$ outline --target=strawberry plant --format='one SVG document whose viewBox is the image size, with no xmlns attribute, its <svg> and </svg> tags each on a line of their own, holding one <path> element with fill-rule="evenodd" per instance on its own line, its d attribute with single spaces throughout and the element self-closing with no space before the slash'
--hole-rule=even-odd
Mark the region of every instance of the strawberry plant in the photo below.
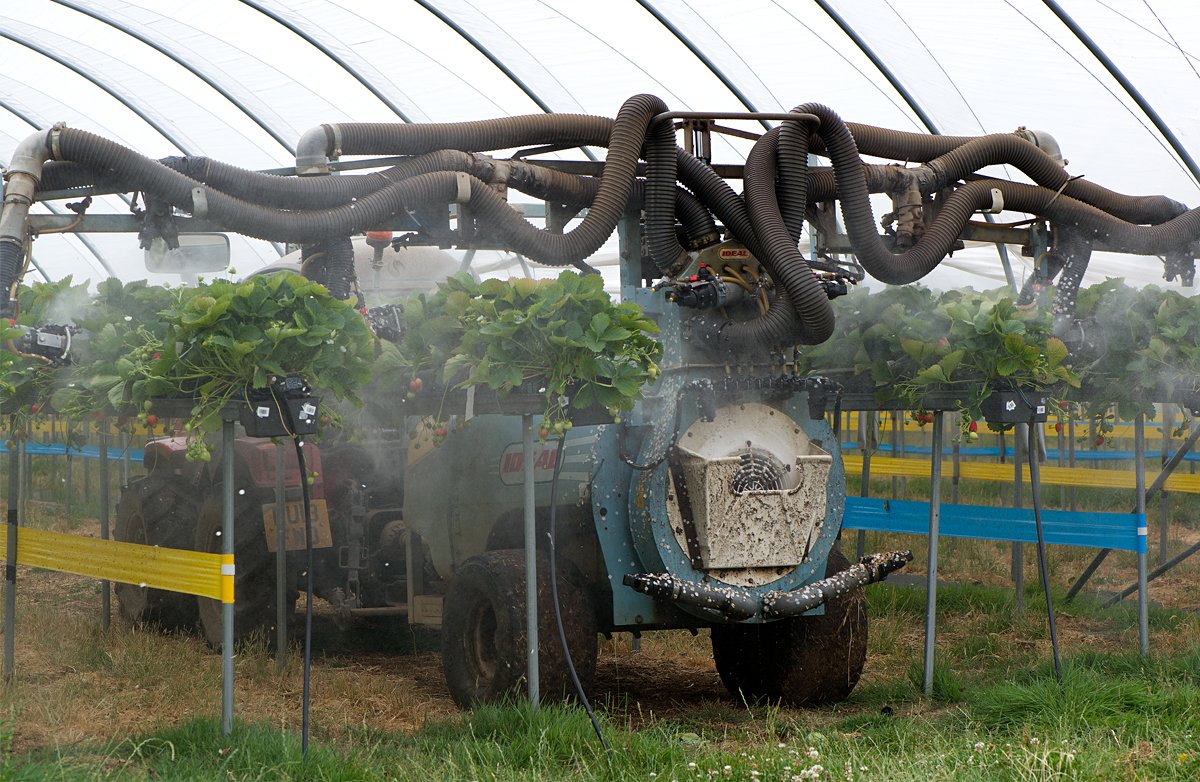
<svg viewBox="0 0 1200 782">
<path fill-rule="evenodd" d="M 1013 387 L 1047 387 L 1060 383 L 1078 387 L 1079 379 L 1067 362 L 1067 346 L 1052 334 L 1051 316 L 1044 309 L 1019 309 L 1010 297 L 1000 292 L 949 291 L 938 296 L 922 286 L 890 287 L 874 295 L 860 289 L 834 302 L 837 324 L 834 335 L 827 343 L 805 350 L 799 368 L 810 374 L 841 372 L 872 376 L 878 402 L 897 400 L 907 409 L 922 410 L 927 393 L 947 390 L 962 394 L 957 401 L 964 411 L 962 436 L 969 437 L 968 422 L 982 416 L 980 405 L 998 382 Z"/>
<path fill-rule="evenodd" d="M 384 388 L 444 394 L 447 389 L 481 385 L 495 390 L 502 399 L 521 387 L 533 387 L 547 399 L 541 429 L 560 434 L 567 426 L 560 396 L 578 408 L 598 404 L 614 412 L 631 409 L 642 394 L 643 386 L 656 380 L 662 347 L 647 335 L 659 329 L 633 302 L 614 305 L 602 288 L 602 278 L 564 270 L 556 279 L 473 280 L 466 272 L 446 280 L 433 295 L 417 294 L 404 303 L 408 328 L 399 346 L 385 345 L 376 365 L 376 374 Z"/>
<path fill-rule="evenodd" d="M 162 288 L 110 279 L 100 283 L 96 296 L 88 298 L 85 286 L 70 287 L 70 282 L 22 289 L 21 323 L 73 322 L 84 329 L 72 365 L 56 370 L 31 360 L 15 360 L 6 374 L 6 394 L 40 406 L 49 400 L 56 412 L 72 415 L 133 408 L 142 422 L 151 425 L 153 399 L 182 397 L 191 400 L 188 457 L 208 460 L 209 452 L 200 435 L 221 428 L 220 409 L 231 400 L 244 399 L 250 389 L 267 387 L 273 378 L 296 375 L 312 386 L 357 403 L 356 390 L 371 378 L 371 336 L 364 319 L 349 303 L 332 298 L 324 287 L 296 275 L 282 273 L 269 277 L 254 277 L 243 283 L 220 281 L 194 288 Z"/>
</svg>

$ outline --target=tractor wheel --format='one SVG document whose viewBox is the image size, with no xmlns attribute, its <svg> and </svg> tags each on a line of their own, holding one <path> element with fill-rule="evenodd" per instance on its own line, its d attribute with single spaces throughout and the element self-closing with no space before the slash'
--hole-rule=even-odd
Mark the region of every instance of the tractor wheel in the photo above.
<svg viewBox="0 0 1200 782">
<path fill-rule="evenodd" d="M 257 637 L 269 645 L 274 642 L 277 616 L 276 603 L 276 554 L 268 550 L 261 507 L 263 503 L 271 501 L 273 493 L 249 488 L 244 495 L 239 494 L 235 499 L 234 540 L 235 544 L 234 609 L 234 643 Z M 200 506 L 195 535 L 195 550 L 222 554 L 223 509 L 220 485 L 215 485 Z M 223 642 L 222 602 L 209 598 L 198 598 L 199 616 L 205 638 L 212 647 L 220 648 Z M 290 621 L 298 594 L 293 582 L 289 579 L 285 609 Z"/>
<path fill-rule="evenodd" d="M 114 540 L 174 549 L 192 550 L 196 517 L 197 492 L 187 481 L 177 475 L 156 473 L 125 488 L 117 505 L 114 523 Z M 194 626 L 198 617 L 195 599 L 187 594 L 117 582 L 115 589 L 122 615 L 132 622 L 155 624 L 168 631 L 187 630 Z"/>
<path fill-rule="evenodd" d="M 867 617 L 864 591 L 861 587 L 827 602 L 824 616 L 795 617 L 762 624 L 719 625 L 711 628 L 714 659 L 719 675 L 732 695 L 748 700 L 764 699 L 794 706 L 804 706 L 841 701 L 848 697 L 859 680 L 865 663 L 867 644 Z M 836 574 L 850 566 L 841 552 L 830 551 L 825 577 Z"/>
<path fill-rule="evenodd" d="M 444 601 L 442 633 L 443 670 L 451 696 L 460 708 L 496 703 L 508 697 L 521 697 L 527 693 L 525 565 L 525 550 L 489 551 L 466 560 L 457 570 Z M 593 604 L 583 578 L 573 564 L 563 559 L 557 563 L 557 584 L 564 630 L 577 675 L 585 693 L 590 689 L 595 673 L 597 654 L 597 625 Z M 558 633 L 549 581 L 549 556 L 538 551 L 538 613 L 539 695 L 548 701 L 573 696 L 574 690 Z"/>
</svg>

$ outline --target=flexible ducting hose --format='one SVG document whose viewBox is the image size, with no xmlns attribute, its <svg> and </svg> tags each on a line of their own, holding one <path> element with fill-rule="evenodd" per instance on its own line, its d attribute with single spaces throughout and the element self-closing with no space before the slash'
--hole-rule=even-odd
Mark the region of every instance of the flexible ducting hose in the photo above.
<svg viewBox="0 0 1200 782">
<path fill-rule="evenodd" d="M 784 289 L 800 320 L 797 336 L 802 344 L 818 344 L 829 338 L 834 329 L 834 314 L 827 295 L 801 254 L 782 217 L 776 194 L 776 156 L 780 129 L 776 128 L 760 137 L 747 158 L 744 171 L 745 191 L 744 196 L 753 227 L 765 253 L 759 258 L 779 287 Z M 797 183 L 800 192 L 792 194 L 799 203 L 804 203 L 807 177 L 802 175 Z M 795 153 L 806 159 L 807 151 L 802 141 Z"/>
<path fill-rule="evenodd" d="M 675 227 L 675 192 L 677 177 L 677 148 L 672 121 L 663 120 L 650 127 L 644 146 L 644 153 L 647 163 L 646 191 L 644 204 L 647 245 L 652 259 L 663 276 L 675 276 L 688 264 L 688 253 L 679 243 Z M 660 100 L 654 107 L 655 113 L 663 113 L 668 109 Z"/>
<path fill-rule="evenodd" d="M 1164 196 L 1137 197 L 1119 194 L 1083 179 L 1071 180 L 1066 171 L 1032 143 L 1014 134 L 1000 134 L 982 137 L 956 136 L 939 136 L 894 130 L 855 123 L 844 123 L 856 143 L 859 154 L 895 160 L 927 163 L 968 145 L 974 145 L 968 155 L 974 156 L 985 150 L 983 158 L 992 160 L 962 171 L 968 173 L 990 164 L 1011 163 L 1020 167 L 1016 160 L 1004 159 L 1007 154 L 1031 160 L 1036 152 L 1046 160 L 1038 162 L 1043 180 L 1026 171 L 1038 183 L 1057 191 L 1061 187 L 1064 193 L 1131 222 L 1142 224 L 1157 224 L 1171 219 L 1186 211 L 1186 207 Z M 810 146 L 810 151 L 830 151 L 824 137 L 818 129 L 819 140 Z"/>
<path fill-rule="evenodd" d="M 1073 317 L 1076 311 L 1077 297 L 1082 278 L 1088 267 L 1092 248 L 1091 242 L 1074 230 L 1059 228 L 1057 247 L 1064 257 L 1063 269 L 1056 282 L 1054 298 L 1051 305 L 1051 310 L 1054 316 Z"/>
<path fill-rule="evenodd" d="M 3 236 L 0 240 L 0 313 L 7 317 L 10 316 L 10 287 L 21 271 L 24 254 L 23 245 L 13 238 Z"/>
<path fill-rule="evenodd" d="M 676 227 L 681 222 L 690 248 L 716 240 L 712 215 L 765 266 L 776 281 L 776 294 L 763 316 L 740 323 L 707 314 L 697 320 L 700 335 L 726 348 L 790 340 L 819 342 L 833 329 L 826 295 L 796 248 L 808 202 L 838 198 L 855 253 L 866 271 L 883 282 L 900 285 L 923 277 L 949 253 L 974 211 L 993 207 L 992 190 L 1000 190 L 1007 208 L 1054 220 L 1064 232 L 1064 279 L 1081 274 L 1093 241 L 1130 253 L 1162 254 L 1191 244 L 1200 232 L 1200 213 L 1161 196 L 1138 198 L 1118 194 L 1084 180 L 1075 180 L 1034 144 L 1017 135 L 939 137 L 844 123 L 832 110 L 814 103 L 793 110 L 818 117 L 818 128 L 791 121 L 760 139 L 747 163 L 745 202 L 706 164 L 676 147 L 670 121 L 650 122 L 667 107 L 656 96 L 638 95 L 624 103 L 616 119 L 574 115 L 535 115 L 466 123 L 415 125 L 345 123 L 320 126 L 315 147 L 324 133 L 325 156 L 394 154 L 413 156 L 382 173 L 301 179 L 260 174 L 203 158 L 170 158 L 161 163 L 81 130 L 57 131 L 56 162 L 45 165 L 39 187 L 44 192 L 115 180 L 250 237 L 312 245 L 377 227 L 407 210 L 467 200 L 477 221 L 514 251 L 547 265 L 580 265 L 605 242 L 632 201 L 645 201 L 647 242 L 656 265 L 667 275 L 681 269 L 689 259 Z M 916 187 L 926 194 L 950 186 L 981 168 L 999 163 L 1015 165 L 1040 186 L 993 180 L 972 181 L 955 189 L 916 245 L 902 255 L 893 254 L 878 234 L 868 194 Z M 554 149 L 587 146 L 609 147 L 602 178 L 575 176 L 517 160 L 499 161 L 480 153 L 542 145 Z M 492 186 L 501 183 L 548 202 L 590 208 L 577 227 L 562 235 L 538 229 L 515 212 Z M 341 240 L 325 247 L 329 287 L 347 295 L 353 274 L 352 257 Z M 9 284 L 19 272 L 24 250 L 17 237 L 0 243 L 0 281 Z M 859 153 L 928 164 L 917 168 L 864 165 Z M 824 149 L 833 160 L 833 171 L 808 172 L 808 150 Z M 647 181 L 635 179 L 639 157 L 647 160 Z"/>
</svg>

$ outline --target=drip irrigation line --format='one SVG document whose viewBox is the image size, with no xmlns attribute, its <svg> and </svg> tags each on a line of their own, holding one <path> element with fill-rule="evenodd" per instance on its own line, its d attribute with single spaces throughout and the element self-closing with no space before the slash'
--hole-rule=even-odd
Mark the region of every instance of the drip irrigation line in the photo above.
<svg viewBox="0 0 1200 782">
<path fill-rule="evenodd" d="M 1028 427 L 1027 457 L 1029 462 L 1031 491 L 1037 541 L 1037 551 L 1042 584 L 1045 595 L 1048 623 L 1052 646 L 1056 678 L 1061 687 L 1062 681 L 1061 663 L 1057 639 L 1055 622 L 1045 552 L 1045 546 L 1041 516 L 1041 497 L 1038 458 L 1037 427 L 1031 423 Z"/>
<path fill-rule="evenodd" d="M 306 464 L 303 451 L 303 443 L 298 435 L 293 434 L 293 440 L 297 454 L 304 506 L 306 554 L 307 558 L 305 632 L 303 667 L 302 713 L 302 762 L 307 763 L 309 737 L 310 677 L 311 663 L 313 580 L 313 554 L 310 497 L 308 486 Z"/>
<path fill-rule="evenodd" d="M 555 557 L 556 547 L 555 522 L 560 471 L 564 460 L 565 435 L 559 439 L 551 486 L 549 529 L 550 584 L 556 623 L 560 641 L 574 686 L 595 731 L 605 749 L 606 754 L 611 755 L 611 749 L 600 727 L 577 675 L 567 642 L 563 625 L 556 581 L 556 561 Z"/>
</svg>

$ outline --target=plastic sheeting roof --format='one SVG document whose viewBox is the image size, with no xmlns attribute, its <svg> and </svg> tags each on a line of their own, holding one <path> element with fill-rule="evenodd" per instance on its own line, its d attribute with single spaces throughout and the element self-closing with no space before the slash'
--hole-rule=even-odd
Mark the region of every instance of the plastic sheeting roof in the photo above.
<svg viewBox="0 0 1200 782">
<path fill-rule="evenodd" d="M 188 153 L 257 169 L 291 165 L 291 148 L 305 130 L 322 123 L 345 121 L 462 121 L 543 111 L 614 115 L 625 98 L 644 91 L 659 95 L 674 109 L 783 111 L 810 100 L 826 103 L 848 120 L 906 130 L 926 130 L 922 114 L 943 134 L 966 135 L 1011 131 L 1020 125 L 1050 132 L 1060 144 L 1070 172 L 1127 194 L 1164 194 L 1190 205 L 1200 202 L 1200 184 L 1137 102 L 1041 0 L 605 0 L 222 0 L 11 0 L 0 5 L 0 162 L 5 162 L 21 138 L 59 121 L 104 135 L 152 157 Z M 1200 15 L 1193 0 L 1059 0 L 1059 4 L 1115 63 L 1184 147 L 1200 157 Z M 76 238 L 45 237 L 35 246 L 35 256 L 50 275 L 100 278 L 99 266 Z M 1154 259 L 1113 256 L 1094 259 L 1093 270 L 1143 283 L 1157 281 L 1162 267 Z M 93 237 L 123 277 L 145 276 L 132 237 Z M 273 258 L 269 245 L 245 240 L 234 244 L 243 272 Z M 960 253 L 951 261 L 1000 273 L 994 250 Z M 717 162 L 740 162 L 749 145 L 736 139 L 715 145 Z M 840 17 L 893 75 L 895 86 L 828 12 Z M 109 198 L 106 211 L 124 211 L 123 203 Z M 970 280 L 944 277 L 950 285 Z"/>
</svg>

